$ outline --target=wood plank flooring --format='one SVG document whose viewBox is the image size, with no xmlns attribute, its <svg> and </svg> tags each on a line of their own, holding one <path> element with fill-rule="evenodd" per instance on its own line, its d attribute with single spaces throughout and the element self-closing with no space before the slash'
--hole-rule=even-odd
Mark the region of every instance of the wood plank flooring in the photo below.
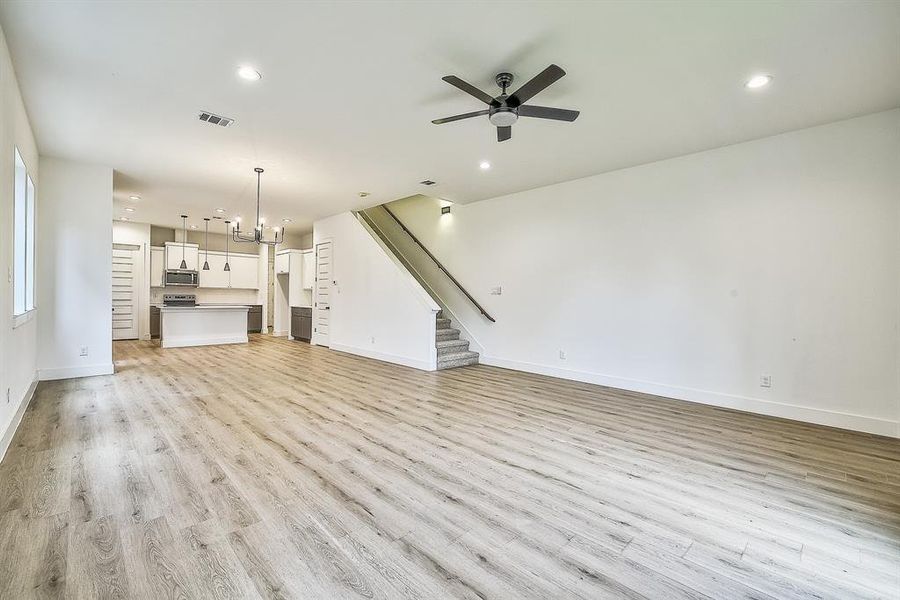
<svg viewBox="0 0 900 600">
<path fill-rule="evenodd" d="M 483 366 L 427 373 L 271 337 L 253 336 L 249 345 L 161 350 L 147 342 L 116 342 L 116 376 L 42 383 L 0 468 L 0 598 L 426 598 L 663 598 L 900 598 L 900 441 L 785 421 Z"/>
</svg>

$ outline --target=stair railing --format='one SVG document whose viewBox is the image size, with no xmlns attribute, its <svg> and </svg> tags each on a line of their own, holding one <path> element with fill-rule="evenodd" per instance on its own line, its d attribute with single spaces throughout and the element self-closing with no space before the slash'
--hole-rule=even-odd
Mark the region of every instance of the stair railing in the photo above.
<svg viewBox="0 0 900 600">
<path fill-rule="evenodd" d="M 442 264 L 403 223 L 398 218 L 386 205 L 381 205 L 384 209 L 397 224 L 427 255 L 436 265 L 479 311 L 483 316 L 491 322 L 495 322 L 495 320 L 474 298 L 459 282 Z"/>
</svg>

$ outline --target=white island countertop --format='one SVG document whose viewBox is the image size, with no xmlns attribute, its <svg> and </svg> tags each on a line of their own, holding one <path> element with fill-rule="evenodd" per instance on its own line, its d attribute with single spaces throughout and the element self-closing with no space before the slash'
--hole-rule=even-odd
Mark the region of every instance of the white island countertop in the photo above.
<svg viewBox="0 0 900 600">
<path fill-rule="evenodd" d="M 249 305 L 219 304 L 208 304 L 192 306 L 160 306 L 160 345 L 164 348 L 226 344 L 247 343 L 249 338 L 247 333 Z"/>
<path fill-rule="evenodd" d="M 200 304 L 193 306 L 160 306 L 160 312 L 190 311 L 199 310 L 232 310 L 236 309 L 249 310 L 250 306 L 249 305 L 227 304 Z"/>
</svg>

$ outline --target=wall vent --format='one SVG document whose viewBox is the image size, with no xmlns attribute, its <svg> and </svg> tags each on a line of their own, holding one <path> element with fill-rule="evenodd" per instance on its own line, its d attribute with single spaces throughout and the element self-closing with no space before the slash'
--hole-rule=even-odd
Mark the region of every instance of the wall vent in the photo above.
<svg viewBox="0 0 900 600">
<path fill-rule="evenodd" d="M 234 119 L 229 118 L 216 115 L 207 111 L 202 111 L 199 115 L 199 119 L 210 124 L 226 127 L 234 123 Z"/>
<path fill-rule="evenodd" d="M 431 186 L 436 184 L 436 182 L 428 179 L 427 179 L 420 182 L 421 185 Z"/>
</svg>

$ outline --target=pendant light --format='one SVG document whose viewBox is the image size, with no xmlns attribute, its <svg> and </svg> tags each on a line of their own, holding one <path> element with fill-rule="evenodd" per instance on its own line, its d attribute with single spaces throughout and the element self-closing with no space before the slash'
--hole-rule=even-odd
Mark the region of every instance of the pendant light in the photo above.
<svg viewBox="0 0 900 600">
<path fill-rule="evenodd" d="M 230 223 L 230 221 L 225 220 L 226 230 L 226 239 L 225 237 L 226 244 L 226 259 L 224 269 L 224 271 L 228 272 L 230 271 L 228 246 L 229 240 L 228 232 Z"/>
<path fill-rule="evenodd" d="M 282 243 L 284 238 L 284 227 L 276 229 L 274 240 L 268 241 L 263 239 L 263 224 L 260 218 L 260 197 L 261 175 L 265 170 L 257 166 L 254 170 L 257 175 L 257 199 L 256 226 L 252 234 L 241 233 L 239 220 L 232 232 L 232 237 L 235 242 L 243 242 L 261 244 L 265 244 L 271 246 L 275 246 Z"/>
<path fill-rule="evenodd" d="M 185 270 L 187 269 L 187 265 L 185 257 L 186 232 L 186 223 L 187 215 L 181 215 L 183 222 L 183 228 L 182 249 L 183 257 L 180 265 L 180 269 Z"/>
<path fill-rule="evenodd" d="M 208 238 L 209 218 L 204 218 L 205 224 L 205 260 L 203 265 L 202 270 L 209 271 L 210 269 L 208 261 L 208 245 L 209 247 Z"/>
</svg>

